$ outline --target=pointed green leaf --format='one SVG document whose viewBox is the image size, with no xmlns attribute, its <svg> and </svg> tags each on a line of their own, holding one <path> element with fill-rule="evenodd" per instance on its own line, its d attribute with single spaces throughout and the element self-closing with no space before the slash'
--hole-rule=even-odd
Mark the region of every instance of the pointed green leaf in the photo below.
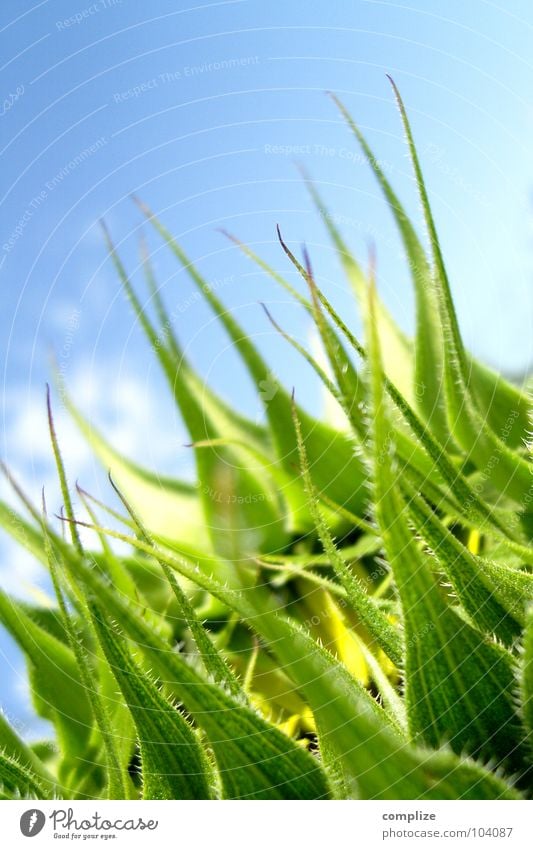
<svg viewBox="0 0 533 849">
<path fill-rule="evenodd" d="M 191 632 L 206 671 L 216 683 L 226 689 L 235 697 L 240 697 L 242 690 L 232 671 L 227 664 L 224 657 L 219 653 L 210 636 L 198 618 L 195 611 L 186 594 L 178 582 L 174 573 L 162 559 L 158 558 L 158 550 L 154 540 L 122 493 L 113 485 L 139 532 L 139 536 L 149 545 L 167 580 L 177 602 L 180 614 L 183 618 L 185 624 Z"/>
<path fill-rule="evenodd" d="M 400 329 L 381 300 L 376 301 L 376 319 L 378 323 L 378 330 L 382 344 L 384 367 L 387 374 L 409 400 L 414 403 L 416 397 L 415 386 L 413 386 L 413 371 L 419 359 L 413 360 L 411 342 Z M 366 291 L 366 276 L 359 263 L 344 241 L 335 223 L 335 218 L 328 210 L 314 183 L 305 175 L 306 183 L 312 199 L 327 229 L 345 273 L 357 299 L 360 313 L 364 321 L 367 312 Z"/>
<path fill-rule="evenodd" d="M 316 761 L 307 753 L 244 705 L 237 702 L 220 688 L 203 680 L 175 653 L 162 654 L 159 648 L 150 658 L 163 676 L 171 676 L 167 682 L 183 701 L 200 726 L 205 730 L 216 757 L 226 798 L 319 798 L 328 794 L 327 784 Z M 106 639 L 108 657 L 111 663 L 111 651 L 115 652 L 114 672 L 125 695 L 129 682 L 128 705 L 138 705 L 131 681 L 123 681 L 123 676 L 117 667 L 120 652 L 124 656 L 125 650 L 121 642 L 102 633 L 102 614 L 99 612 L 101 640 Z M 127 623 L 140 638 L 143 628 L 128 615 Z M 146 644 L 146 634 L 139 645 L 143 651 L 155 642 L 151 636 Z M 142 705 L 151 703 L 146 698 Z"/>
<path fill-rule="evenodd" d="M 76 661 L 70 649 L 34 622 L 16 601 L 0 590 L 0 620 L 24 652 L 30 672 L 33 696 L 39 714 L 53 721 L 65 752 L 71 757 L 83 757 L 93 727 L 92 710 L 86 693 L 80 679 Z"/>
<path fill-rule="evenodd" d="M 388 655 L 395 664 L 400 664 L 402 655 L 400 635 L 379 609 L 360 580 L 353 573 L 337 549 L 321 513 L 316 493 L 311 478 L 306 450 L 297 413 L 294 408 L 293 415 L 303 479 L 309 500 L 309 507 L 325 552 L 328 556 L 336 574 L 346 591 L 348 600 L 355 612 L 377 643 Z"/>
<path fill-rule="evenodd" d="M 420 447 L 432 461 L 441 478 L 449 488 L 448 498 L 452 497 L 456 510 L 470 527 L 473 521 L 488 534 L 493 535 L 518 554 L 527 564 L 533 564 L 533 550 L 520 540 L 516 527 L 517 523 L 504 522 L 499 513 L 480 497 L 459 468 L 455 466 L 442 445 L 424 424 L 416 412 L 389 379 L 384 375 L 383 384 L 387 394 L 410 428 Z M 367 352 L 332 306 L 323 293 L 318 292 L 322 304 L 333 321 L 343 333 L 363 360 L 367 360 Z M 398 452 L 403 460 L 409 461 L 408 455 L 404 453 L 404 438 L 402 432 L 394 429 Z M 419 464 L 412 455 L 411 460 L 413 466 L 420 472 Z M 441 500 L 447 500 L 441 496 Z"/>
<path fill-rule="evenodd" d="M 309 457 L 317 487 L 338 502 L 345 503 L 356 512 L 361 512 L 365 501 L 364 485 L 365 473 L 345 435 L 322 423 L 299 408 L 298 412 L 308 448 Z M 227 331 L 257 387 L 271 374 L 269 368 L 247 335 L 196 269 L 182 249 L 167 230 L 144 204 L 141 208 L 165 241 L 203 295 Z M 272 398 L 262 398 L 279 460 L 290 476 L 294 478 L 294 469 L 299 462 L 292 426 L 290 395 L 281 387 L 277 385 Z M 300 486 L 294 485 L 283 494 L 291 506 L 292 518 L 298 529 L 306 522 L 302 505 L 305 501 Z M 332 474 L 333 469 L 342 470 Z"/>
<path fill-rule="evenodd" d="M 490 636 L 494 635 L 508 646 L 512 646 L 520 635 L 523 622 L 525 605 L 528 600 L 533 602 L 533 575 L 504 567 L 475 556 L 450 532 L 423 498 L 404 480 L 402 485 L 406 494 L 409 511 L 412 515 L 417 532 L 429 545 L 475 627 L 486 632 Z"/>
<path fill-rule="evenodd" d="M 200 545 L 208 551 L 211 547 L 209 539 L 206 535 L 204 513 L 198 490 L 194 485 L 160 475 L 134 463 L 116 451 L 94 426 L 87 421 L 68 397 L 66 403 L 70 413 L 84 436 L 104 467 L 109 470 L 121 488 L 125 491 L 146 523 L 154 532 L 170 538 L 178 539 L 185 544 Z"/>
<path fill-rule="evenodd" d="M 401 599 L 405 634 L 405 694 L 409 726 L 413 739 L 437 748 L 447 742 L 459 754 L 465 751 L 477 756 L 495 759 L 512 772 L 524 770 L 524 738 L 519 726 L 514 696 L 515 668 L 513 660 L 506 650 L 486 639 L 458 615 L 447 602 L 428 559 L 421 553 L 405 520 L 406 506 L 398 490 L 395 464 L 394 441 L 386 410 L 378 338 L 371 305 L 368 335 L 370 400 L 374 425 L 375 510 L 388 559 L 391 565 Z"/>
<path fill-rule="evenodd" d="M 415 292 L 417 307 L 415 374 L 415 383 L 421 411 L 440 440 L 445 441 L 449 432 L 445 416 L 443 392 L 444 362 L 443 357 L 444 337 L 439 315 L 439 304 L 432 278 L 432 272 L 424 249 L 406 212 L 392 188 L 363 134 L 344 105 L 336 96 L 332 96 L 359 143 L 381 187 L 397 225 L 404 245 Z M 520 447 L 528 430 L 530 403 L 526 394 L 495 373 L 466 354 L 470 370 L 470 380 L 480 404 L 495 433 L 505 431 L 509 446 Z M 383 353 L 385 370 L 407 399 L 412 402 L 402 383 L 388 370 L 386 349 Z M 378 304 L 377 309 L 378 332 L 381 340 L 383 336 L 379 325 L 381 309 Z M 509 416 L 510 409 L 516 413 L 510 421 Z M 318 197 L 319 208 L 324 208 Z M 331 216 L 326 216 L 327 223 L 331 221 Z"/>
<path fill-rule="evenodd" d="M 0 787 L 7 788 L 16 795 L 21 798 L 36 798 L 43 799 L 47 798 L 47 792 L 40 782 L 39 777 L 29 769 L 0 751 Z"/>
<path fill-rule="evenodd" d="M 198 478 L 201 483 L 199 495 L 203 504 L 206 523 L 214 546 L 223 555 L 238 558 L 254 550 L 281 546 L 285 541 L 285 522 L 280 503 L 280 495 L 261 467 L 260 474 L 247 463 L 240 462 L 239 452 L 230 446 L 216 450 L 196 452 Z M 193 442 L 216 439 L 234 434 L 221 431 L 220 427 L 230 425 L 238 437 L 243 437 L 242 419 L 228 413 L 228 407 L 222 408 L 209 389 L 203 390 L 181 350 L 175 355 L 177 340 L 171 334 L 172 344 L 170 348 L 164 343 L 170 332 L 169 323 L 165 324 L 162 339 L 157 333 L 133 289 L 126 271 L 109 236 L 106 232 L 110 254 L 125 291 L 142 326 L 157 356 Z M 249 427 L 244 437 L 246 441 L 254 437 L 253 430 Z"/>
<path fill-rule="evenodd" d="M 119 729 L 113 726 L 106 706 L 103 701 L 95 672 L 76 627 L 73 618 L 68 610 L 60 584 L 60 579 L 56 562 L 56 555 L 46 528 L 46 524 L 43 520 L 43 532 L 49 569 L 58 603 L 63 626 L 68 639 L 68 643 L 77 663 L 79 677 L 91 706 L 94 720 L 101 734 L 106 755 L 108 799 L 124 799 L 128 797 L 128 778 L 120 759 L 115 737 L 119 735 Z"/>
<path fill-rule="evenodd" d="M 183 715 L 166 700 L 156 685 L 132 658 L 120 633 L 110 625 L 100 608 L 93 602 L 89 606 L 100 643 L 134 720 L 139 738 L 143 767 L 143 794 L 145 799 L 210 799 L 208 768 L 198 737 Z"/>
<path fill-rule="evenodd" d="M 520 684 L 522 707 L 522 715 L 524 724 L 527 731 L 530 750 L 533 751 L 533 605 L 530 605 L 527 612 L 527 618 L 523 642 L 523 655 L 521 665 L 521 673 Z"/>
<path fill-rule="evenodd" d="M 31 774 L 36 776 L 39 784 L 44 790 L 46 795 L 51 797 L 59 794 L 59 786 L 41 760 L 21 738 L 10 724 L 2 711 L 0 709 L 0 752 L 7 758 L 19 764 Z"/>
<path fill-rule="evenodd" d="M 480 471 L 496 486 L 501 494 L 506 494 L 520 503 L 531 494 L 531 467 L 521 453 L 509 447 L 508 442 L 510 432 L 515 416 L 509 419 L 509 428 L 496 433 L 487 422 L 486 413 L 481 407 L 470 382 L 470 368 L 465 352 L 453 303 L 450 286 L 422 173 L 405 108 L 397 88 L 391 79 L 407 138 L 408 146 L 430 241 L 434 271 L 431 278 L 439 308 L 445 348 L 444 360 L 449 423 L 452 432 Z"/>
<path fill-rule="evenodd" d="M 412 799 L 471 798 L 519 798 L 507 783 L 468 760 L 459 760 L 450 753 L 432 753 L 408 746 L 393 728 L 385 713 L 327 652 L 322 649 L 305 631 L 282 617 L 261 590 L 247 590 L 245 596 L 234 591 L 228 593 L 183 563 L 168 558 L 169 565 L 203 585 L 224 597 L 267 641 L 283 667 L 305 695 L 314 712 L 317 723 L 342 762 L 346 773 L 351 779 L 350 794 L 368 798 Z M 182 672 L 178 674 L 179 656 L 164 650 L 164 646 L 133 610 L 112 593 L 95 573 L 77 563 L 77 571 L 80 577 L 91 589 L 132 638 L 149 653 L 150 660 L 167 682 L 182 681 Z M 145 544 L 131 540 L 141 551 Z M 201 691 L 197 686 L 193 692 L 197 694 Z"/>
</svg>

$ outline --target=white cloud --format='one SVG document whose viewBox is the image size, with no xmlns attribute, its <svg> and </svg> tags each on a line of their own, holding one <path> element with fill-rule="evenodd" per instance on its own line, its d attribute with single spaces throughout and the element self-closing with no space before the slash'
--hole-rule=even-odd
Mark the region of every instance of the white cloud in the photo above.
<svg viewBox="0 0 533 849">
<path fill-rule="evenodd" d="M 172 406 L 149 383 L 116 368 L 114 364 L 85 362 L 69 376 L 68 386 L 75 387 L 74 399 L 79 408 L 117 450 L 140 463 L 163 473 L 189 477 L 192 471 L 192 451 L 182 447 L 187 440 L 187 434 Z M 42 487 L 44 486 L 49 514 L 57 513 L 63 504 L 55 469 L 48 431 L 44 392 L 16 386 L 8 389 L 4 397 L 4 459 L 25 491 L 36 504 L 40 504 Z M 113 500 L 107 477 L 69 413 L 56 398 L 53 404 L 55 426 L 71 486 L 77 480 L 89 491 L 107 503 Z M 44 572 L 30 555 L 3 533 L 0 543 L 0 585 L 19 596 L 27 596 L 31 586 L 38 584 Z M 20 510 L 20 505 L 7 482 L 0 480 L 0 497 Z M 82 532 L 89 545 L 95 541 L 91 532 Z"/>
</svg>

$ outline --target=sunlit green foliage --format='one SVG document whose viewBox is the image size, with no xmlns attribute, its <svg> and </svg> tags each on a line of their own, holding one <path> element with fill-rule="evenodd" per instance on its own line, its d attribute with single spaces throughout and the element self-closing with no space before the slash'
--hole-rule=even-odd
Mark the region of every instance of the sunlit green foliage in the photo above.
<svg viewBox="0 0 533 849">
<path fill-rule="evenodd" d="M 533 574 L 529 398 L 523 391 L 474 361 L 464 347 L 418 157 L 402 99 L 392 83 L 405 130 L 430 248 L 425 248 L 366 141 L 343 104 L 334 99 L 376 175 L 403 241 L 415 291 L 417 318 L 414 341 L 399 330 L 376 292 L 373 257 L 368 270 L 352 255 L 312 181 L 305 179 L 360 308 L 365 332 L 360 341 L 317 285 L 308 256 L 298 260 L 280 233 L 280 257 L 288 272 L 276 270 L 232 236 L 233 243 L 272 281 L 288 290 L 313 320 L 324 352 L 318 361 L 266 311 L 280 334 L 279 345 L 292 344 L 307 360 L 343 412 L 344 428 L 314 418 L 301 407 L 298 395 L 277 384 L 260 352 L 177 242 L 143 203 L 138 205 L 216 314 L 255 384 L 265 410 L 265 426 L 247 419 L 206 386 L 184 354 L 145 253 L 142 258 L 153 309 L 144 309 L 108 233 L 104 234 L 122 286 L 163 370 L 192 441 L 198 479 L 193 484 L 164 478 L 121 456 L 66 398 L 68 408 L 105 467 L 124 510 L 120 514 L 80 491 L 71 493 L 49 402 L 49 427 L 66 512 L 59 524 L 30 502 L 11 478 L 21 513 L 0 503 L 1 525 L 48 568 L 57 604 L 40 608 L 0 593 L 0 620 L 26 655 L 35 711 L 54 725 L 54 740 L 28 745 L 0 714 L 0 788 L 3 798 L 490 799 L 527 797 L 531 792 L 533 713 Z M 82 545 L 81 526 L 91 527 L 101 547 L 89 550 Z"/>
</svg>

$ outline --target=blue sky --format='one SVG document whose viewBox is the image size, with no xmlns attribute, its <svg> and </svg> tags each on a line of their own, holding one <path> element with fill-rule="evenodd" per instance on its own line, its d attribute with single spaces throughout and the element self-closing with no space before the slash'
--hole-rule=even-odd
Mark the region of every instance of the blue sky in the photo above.
<svg viewBox="0 0 533 849">
<path fill-rule="evenodd" d="M 169 2 L 5 0 L 0 9 L 0 40 L 3 46 L 1 126 L 1 240 L 3 403 L 1 453 L 35 496 L 43 483 L 56 499 L 43 416 L 44 387 L 53 350 L 74 395 L 119 445 L 165 471 L 190 474 L 190 453 L 182 449 L 183 430 L 107 259 L 97 221 L 105 218 L 135 281 L 138 277 L 138 240 L 142 230 L 150 243 L 160 284 L 182 340 L 203 374 L 233 401 L 254 414 L 255 395 L 205 305 L 191 298 L 192 286 L 143 223 L 129 196 L 136 192 L 155 209 L 263 348 L 281 378 L 296 387 L 312 409 L 318 408 L 317 386 L 268 325 L 257 302 L 266 300 L 296 335 L 306 338 L 307 323 L 216 230 L 223 225 L 257 247 L 280 271 L 287 267 L 274 236 L 276 222 L 295 246 L 306 241 L 322 284 L 346 311 L 352 310 L 343 279 L 294 165 L 299 159 L 313 175 L 355 250 L 364 258 L 369 238 L 377 244 L 380 289 L 401 324 L 412 328 L 412 294 L 391 217 L 346 127 L 324 91 L 337 91 L 360 124 L 414 219 L 420 217 L 398 116 L 385 73 L 393 74 L 410 111 L 466 341 L 483 359 L 514 374 L 532 363 L 533 262 L 531 216 L 533 103 L 533 10 L 527 0 L 505 2 L 330 2 Z M 3 634 L 0 643 L 5 708 L 32 733 L 18 656 Z M 59 410 L 58 421 L 70 473 L 106 497 L 105 485 L 72 424 Z M 43 580 L 38 568 L 3 541 L 0 577 L 8 588 L 27 594 Z"/>
</svg>

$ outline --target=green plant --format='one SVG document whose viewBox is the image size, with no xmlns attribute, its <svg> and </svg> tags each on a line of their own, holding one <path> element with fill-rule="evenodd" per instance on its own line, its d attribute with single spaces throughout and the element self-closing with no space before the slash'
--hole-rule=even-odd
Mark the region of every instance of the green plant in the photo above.
<svg viewBox="0 0 533 849">
<path fill-rule="evenodd" d="M 49 568 L 58 606 L 40 607 L 0 594 L 0 620 L 26 653 L 35 710 L 55 725 L 54 743 L 27 744 L 0 714 L 0 780 L 4 797 L 220 798 L 518 799 L 531 792 L 533 706 L 533 550 L 530 544 L 532 485 L 528 438 L 530 402 L 526 394 L 475 361 L 464 349 L 422 174 L 403 103 L 393 83 L 408 143 L 429 239 L 428 255 L 362 134 L 342 104 L 334 98 L 375 173 L 403 239 L 416 296 L 417 320 L 414 345 L 396 326 L 375 292 L 373 260 L 367 273 L 349 251 L 312 182 L 306 182 L 359 303 L 366 331 L 362 345 L 316 284 L 308 256 L 300 263 L 279 234 L 285 255 L 307 285 L 305 296 L 246 246 L 231 238 L 270 278 L 290 292 L 311 315 L 322 341 L 327 367 L 315 359 L 271 319 L 286 341 L 301 351 L 344 413 L 344 429 L 314 419 L 272 377 L 261 355 L 173 238 L 144 205 L 139 205 L 219 317 L 260 392 L 268 423 L 260 426 L 237 413 L 201 381 L 179 344 L 145 255 L 144 264 L 155 316 L 144 310 L 108 234 L 109 249 L 125 291 L 163 369 L 194 445 L 197 485 L 161 478 L 121 456 L 84 419 L 66 395 L 64 400 L 103 463 L 113 471 L 111 481 L 124 507 L 123 516 L 77 490 L 87 515 L 82 522 L 75 514 L 49 404 L 50 435 L 63 494 L 68 540 L 13 482 L 26 514 L 0 505 L 2 526 Z M 77 529 L 84 524 L 97 531 L 102 548 L 85 551 Z M 98 517 L 106 511 L 122 524 L 120 532 Z M 131 554 L 117 555 L 112 540 L 128 543 Z"/>
</svg>

